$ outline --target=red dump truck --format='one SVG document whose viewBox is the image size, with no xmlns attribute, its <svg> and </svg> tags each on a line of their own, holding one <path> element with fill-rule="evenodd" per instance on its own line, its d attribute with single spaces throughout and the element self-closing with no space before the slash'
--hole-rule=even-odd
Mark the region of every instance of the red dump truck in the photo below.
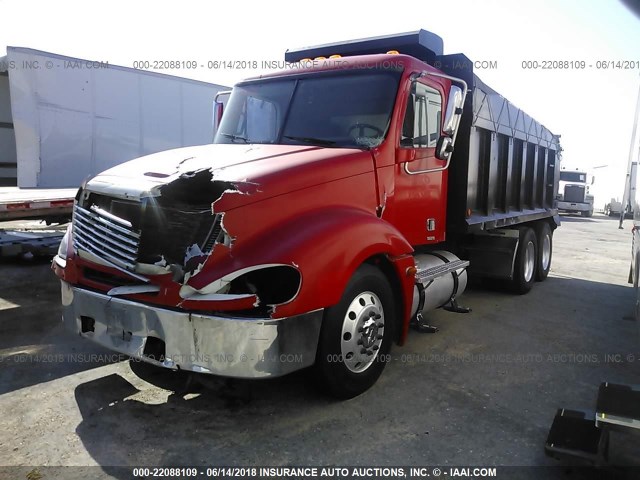
<svg viewBox="0 0 640 480">
<path fill-rule="evenodd" d="M 462 54 L 444 55 L 441 37 L 422 31 L 286 51 L 286 70 L 237 83 L 230 95 L 213 144 L 163 151 L 112 168 L 83 183 L 75 199 L 73 221 L 52 266 L 62 282 L 63 321 L 75 332 L 113 350 L 169 368 L 233 377 L 273 377 L 314 365 L 327 391 L 343 399 L 360 394 L 374 384 L 388 361 L 391 343 L 404 344 L 411 323 L 430 331 L 421 313 L 443 306 L 457 312 L 467 311 L 456 303 L 467 285 L 467 275 L 499 278 L 520 294 L 548 276 L 551 260 L 553 230 L 560 224 L 556 206 L 560 153 L 559 138 L 475 77 L 472 62 Z"/>
</svg>

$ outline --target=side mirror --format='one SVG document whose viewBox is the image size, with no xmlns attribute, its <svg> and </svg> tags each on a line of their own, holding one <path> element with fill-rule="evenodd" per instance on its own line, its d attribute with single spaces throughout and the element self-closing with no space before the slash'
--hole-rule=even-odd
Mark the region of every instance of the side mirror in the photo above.
<svg viewBox="0 0 640 480">
<path fill-rule="evenodd" d="M 461 88 L 453 84 L 450 88 L 448 101 L 445 114 L 443 126 L 443 131 L 448 135 L 453 135 L 457 130 L 463 110 L 463 92 Z"/>
<path fill-rule="evenodd" d="M 453 141 L 451 137 L 445 136 L 441 136 L 438 140 L 436 145 L 435 154 L 436 158 L 443 160 L 448 160 L 453 150 Z"/>
<path fill-rule="evenodd" d="M 592 186 L 595 182 L 595 176 L 592 176 L 591 183 Z"/>
<path fill-rule="evenodd" d="M 222 118 L 226 102 L 232 91 L 223 91 L 217 93 L 214 99 L 213 106 L 213 120 L 212 124 L 213 134 L 214 137 L 220 125 Z"/>
</svg>

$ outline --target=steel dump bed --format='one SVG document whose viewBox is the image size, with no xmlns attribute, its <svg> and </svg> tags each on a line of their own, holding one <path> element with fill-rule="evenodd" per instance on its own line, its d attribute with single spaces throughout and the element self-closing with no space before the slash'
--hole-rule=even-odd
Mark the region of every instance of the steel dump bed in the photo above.
<svg viewBox="0 0 640 480">
<path fill-rule="evenodd" d="M 448 227 L 451 232 L 493 228 L 557 215 L 556 196 L 558 189 L 560 154 L 559 136 L 553 134 L 545 127 L 480 80 L 473 72 L 473 63 L 465 55 L 457 54 L 439 57 L 435 64 L 446 73 L 464 79 L 470 88 L 465 105 L 460 128 L 450 166 L 448 192 Z"/>
</svg>

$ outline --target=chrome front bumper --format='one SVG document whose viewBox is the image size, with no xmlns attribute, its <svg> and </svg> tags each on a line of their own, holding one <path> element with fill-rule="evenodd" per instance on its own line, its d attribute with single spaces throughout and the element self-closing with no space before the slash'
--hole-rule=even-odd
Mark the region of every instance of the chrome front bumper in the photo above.
<svg viewBox="0 0 640 480">
<path fill-rule="evenodd" d="M 588 211 L 593 209 L 593 204 L 589 203 L 578 203 L 563 201 L 558 201 L 558 210 L 577 211 Z"/>
<path fill-rule="evenodd" d="M 75 287 L 61 280 L 63 320 L 68 329 L 112 350 L 164 367 L 238 378 L 255 378 L 280 376 L 314 364 L 322 319 L 323 309 L 296 316 L 278 319 L 264 318 L 236 318 L 204 315 L 170 310 L 121 299 Z M 164 347 L 164 356 L 158 355 L 158 347 Z M 149 358 L 152 353 L 156 358 Z"/>
</svg>

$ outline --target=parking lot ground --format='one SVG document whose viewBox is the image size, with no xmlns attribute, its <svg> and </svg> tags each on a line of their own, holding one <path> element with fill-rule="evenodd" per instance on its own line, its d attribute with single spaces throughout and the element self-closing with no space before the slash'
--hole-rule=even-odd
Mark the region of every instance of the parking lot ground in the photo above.
<svg viewBox="0 0 640 480">
<path fill-rule="evenodd" d="M 100 476 L 120 478 L 116 465 L 437 465 L 556 466 L 558 462 L 543 455 L 546 437 L 557 408 L 594 408 L 600 382 L 640 384 L 640 338 L 632 314 L 635 293 L 628 283 L 631 243 L 630 222 L 620 231 L 617 222 L 602 215 L 589 218 L 566 216 L 555 234 L 552 269 L 549 278 L 523 297 L 503 292 L 494 284 L 479 282 L 459 299 L 473 311 L 465 315 L 438 310 L 427 317 L 441 329 L 436 335 L 411 332 L 406 346 L 393 348 L 393 358 L 375 387 L 350 401 L 335 401 L 320 394 L 308 370 L 274 380 L 234 381 L 208 377 L 205 386 L 193 385 L 185 390 L 185 375 L 125 359 L 65 331 L 60 320 L 59 284 L 45 259 L 4 259 L 0 265 L 0 454 L 1 466 L 21 466 L 20 476 L 35 466 L 100 466 Z M 622 435 L 612 437 L 612 461 L 621 464 L 640 464 L 639 444 Z"/>
</svg>

